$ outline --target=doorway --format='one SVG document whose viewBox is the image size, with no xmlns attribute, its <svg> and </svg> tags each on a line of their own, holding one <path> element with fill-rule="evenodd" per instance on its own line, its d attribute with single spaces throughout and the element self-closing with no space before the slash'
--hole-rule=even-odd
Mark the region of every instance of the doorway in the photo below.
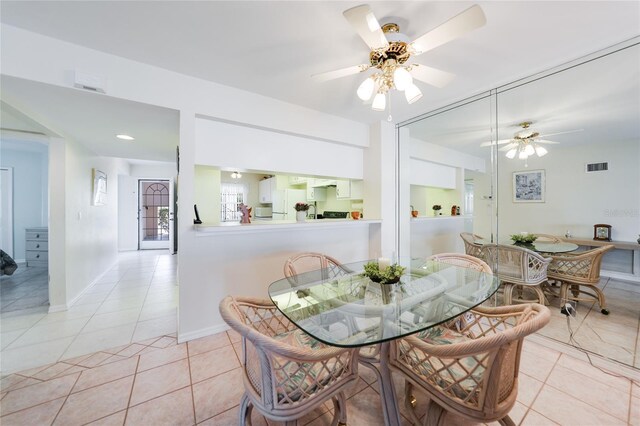
<svg viewBox="0 0 640 426">
<path fill-rule="evenodd" d="M 139 229 L 138 246 L 140 250 L 151 249 L 169 249 L 173 247 L 173 226 L 174 222 L 173 195 L 173 184 L 172 180 L 156 180 L 140 179 L 138 182 L 139 189 L 138 218 L 138 225 Z"/>
<path fill-rule="evenodd" d="M 0 193 L 1 197 L 0 202 L 0 248 L 11 257 L 14 257 L 13 224 L 13 168 L 3 167 L 0 170 L 0 184 L 1 188 Z"/>
</svg>

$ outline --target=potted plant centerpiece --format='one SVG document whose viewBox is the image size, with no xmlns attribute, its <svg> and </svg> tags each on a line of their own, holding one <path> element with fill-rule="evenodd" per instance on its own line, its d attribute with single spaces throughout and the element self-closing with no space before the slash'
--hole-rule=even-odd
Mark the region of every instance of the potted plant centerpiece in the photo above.
<svg viewBox="0 0 640 426">
<path fill-rule="evenodd" d="M 364 272 L 362 275 L 367 277 L 373 281 L 382 284 L 391 284 L 399 282 L 405 268 L 397 264 L 392 264 L 387 266 L 379 260 L 366 263 L 364 266 Z"/>
<path fill-rule="evenodd" d="M 442 208 L 442 206 L 440 205 L 433 205 L 432 207 L 434 214 L 434 216 L 437 216 Z"/>
<path fill-rule="evenodd" d="M 309 204 L 300 202 L 299 202 L 294 205 L 294 207 L 296 211 L 296 221 L 299 222 L 304 222 L 306 218 L 307 214 L 307 212 L 309 209 Z"/>
<path fill-rule="evenodd" d="M 523 233 L 511 235 L 511 240 L 515 242 L 514 243 L 515 245 L 519 245 L 527 247 L 527 246 L 531 246 L 533 242 L 537 239 L 536 235 L 523 232 Z"/>
</svg>

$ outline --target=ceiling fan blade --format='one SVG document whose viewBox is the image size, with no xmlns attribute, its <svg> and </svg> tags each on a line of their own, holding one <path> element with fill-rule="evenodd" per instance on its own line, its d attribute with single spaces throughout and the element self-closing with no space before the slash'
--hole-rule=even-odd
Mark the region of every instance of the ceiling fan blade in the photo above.
<svg viewBox="0 0 640 426">
<path fill-rule="evenodd" d="M 548 133 L 541 135 L 537 136 L 540 137 L 554 136 L 557 135 L 566 134 L 584 131 L 584 129 L 573 129 L 575 130 L 564 131 L 562 132 Z"/>
<path fill-rule="evenodd" d="M 325 82 L 331 80 L 336 79 L 355 74 L 362 72 L 370 68 L 370 65 L 366 64 L 362 64 L 340 69 L 322 73 L 311 75 L 312 79 L 318 82 Z"/>
<path fill-rule="evenodd" d="M 543 140 L 535 139 L 534 141 L 535 143 L 550 144 L 559 144 L 559 142 L 551 141 L 547 140 Z"/>
<path fill-rule="evenodd" d="M 364 4 L 347 10 L 343 12 L 344 16 L 367 45 L 372 50 L 388 47 L 388 42 L 384 34 L 378 21 L 368 5 Z"/>
<path fill-rule="evenodd" d="M 502 140 L 498 140 L 497 142 L 490 141 L 481 143 L 480 147 L 487 147 L 496 144 L 498 145 L 507 143 L 512 142 L 512 139 L 506 139 Z"/>
<path fill-rule="evenodd" d="M 411 44 L 417 55 L 435 48 L 459 37 L 473 30 L 483 26 L 486 22 L 486 18 L 480 6 L 474 5 L 445 22 L 439 26 L 414 40 Z"/>
<path fill-rule="evenodd" d="M 500 151 L 507 151 L 513 148 L 515 148 L 520 144 L 513 142 L 511 143 L 506 145 L 498 149 Z"/>
<path fill-rule="evenodd" d="M 411 75 L 415 78 L 421 81 L 436 87 L 441 88 L 445 87 L 448 84 L 455 78 L 455 75 L 438 69 L 419 64 L 413 64 L 411 67 Z"/>
</svg>

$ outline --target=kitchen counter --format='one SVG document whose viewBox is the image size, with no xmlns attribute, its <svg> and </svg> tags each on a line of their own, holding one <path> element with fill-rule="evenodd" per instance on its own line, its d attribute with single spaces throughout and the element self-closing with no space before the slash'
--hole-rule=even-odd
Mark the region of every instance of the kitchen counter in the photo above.
<svg viewBox="0 0 640 426">
<path fill-rule="evenodd" d="M 346 219 L 308 219 L 304 222 L 299 222 L 288 220 L 275 220 L 265 221 L 255 220 L 248 224 L 242 224 L 238 222 L 227 222 L 216 224 L 204 224 L 194 225 L 195 230 L 198 237 L 211 235 L 237 233 L 272 232 L 278 231 L 303 230 L 343 227 L 366 226 L 374 224 L 380 224 L 382 220 L 358 219 L 360 220 Z"/>
</svg>

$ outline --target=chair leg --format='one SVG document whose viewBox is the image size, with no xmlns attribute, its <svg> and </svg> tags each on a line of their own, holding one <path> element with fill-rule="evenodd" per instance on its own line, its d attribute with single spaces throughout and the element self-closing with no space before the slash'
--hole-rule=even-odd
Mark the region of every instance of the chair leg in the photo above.
<svg viewBox="0 0 640 426">
<path fill-rule="evenodd" d="M 447 413 L 446 410 L 436 403 L 432 401 L 430 401 L 427 407 L 427 411 L 424 418 L 423 426 L 437 426 L 444 423 L 445 417 Z"/>
<path fill-rule="evenodd" d="M 609 311 L 606 306 L 606 301 L 605 296 L 602 290 L 596 286 L 592 287 L 596 294 L 598 298 L 598 302 L 601 309 L 601 313 L 605 315 L 609 315 Z"/>
<path fill-rule="evenodd" d="M 504 292 L 503 297 L 504 299 L 503 304 L 506 305 L 511 305 L 512 303 L 513 284 L 511 283 L 505 283 L 503 284 L 504 288 Z"/>
<path fill-rule="evenodd" d="M 542 289 L 540 285 L 535 286 L 531 287 L 536 293 L 538 297 L 539 301 L 539 303 L 543 305 L 547 305 L 549 304 Z"/>
<path fill-rule="evenodd" d="M 413 394 L 413 385 L 407 380 L 405 380 L 405 407 L 412 423 L 415 424 L 419 424 L 420 420 L 415 413 L 416 400 Z"/>
<path fill-rule="evenodd" d="M 332 400 L 334 407 L 334 418 L 332 422 L 332 426 L 343 426 L 347 424 L 346 398 L 344 392 L 340 392 L 332 398 Z"/>
<path fill-rule="evenodd" d="M 246 392 L 242 396 L 239 408 L 239 426 L 251 426 L 251 413 L 253 406 L 250 401 Z"/>
<path fill-rule="evenodd" d="M 508 415 L 503 418 L 498 420 L 499 423 L 503 426 L 515 426 L 515 424 L 511 418 Z"/>
</svg>

